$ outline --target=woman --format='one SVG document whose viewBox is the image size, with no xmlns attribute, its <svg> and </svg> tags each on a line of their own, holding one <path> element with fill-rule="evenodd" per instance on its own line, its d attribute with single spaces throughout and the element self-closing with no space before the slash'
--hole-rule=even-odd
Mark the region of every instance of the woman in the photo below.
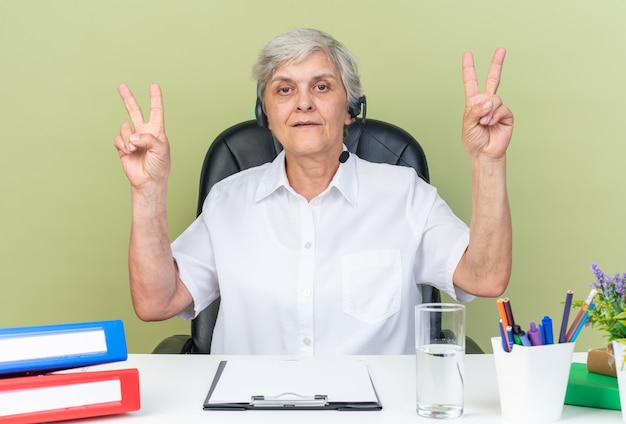
<svg viewBox="0 0 626 424">
<path fill-rule="evenodd" d="M 413 306 L 422 300 L 416 284 L 429 283 L 462 302 L 477 296 L 499 296 L 507 287 L 511 268 L 511 223 L 506 187 L 506 152 L 512 133 L 513 115 L 496 94 L 505 52 L 498 48 L 489 70 L 485 92 L 479 91 L 471 54 L 463 55 L 466 106 L 461 135 L 472 166 L 473 206 L 470 229 L 454 215 L 433 187 L 420 180 L 412 169 L 365 162 L 354 155 L 342 156 L 344 127 L 352 121 L 361 91 L 353 55 L 329 35 L 310 29 L 296 29 L 274 38 L 263 50 L 255 67 L 259 97 L 267 125 L 284 148 L 275 161 L 234 175 L 213 186 L 197 219 L 170 247 L 166 220 L 166 191 L 170 166 L 169 145 L 164 129 L 162 96 L 158 84 L 151 87 L 151 114 L 147 123 L 128 87 L 121 85 L 119 91 L 133 124 L 123 124 L 115 142 L 132 191 L 132 223 L 129 258 L 131 292 L 136 313 L 143 320 L 163 320 L 175 315 L 191 319 L 218 296 L 222 298 L 211 349 L 213 353 L 240 354 L 346 354 L 413 353 Z"/>
</svg>

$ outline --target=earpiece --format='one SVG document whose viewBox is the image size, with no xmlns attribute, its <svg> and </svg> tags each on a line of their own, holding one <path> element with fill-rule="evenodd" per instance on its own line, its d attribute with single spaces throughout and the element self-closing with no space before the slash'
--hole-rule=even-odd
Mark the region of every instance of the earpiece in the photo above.
<svg viewBox="0 0 626 424">
<path fill-rule="evenodd" d="M 366 100 L 365 96 L 362 96 L 359 98 L 352 104 L 348 107 L 348 110 L 352 118 L 356 118 L 360 113 L 361 115 L 362 105 L 364 105 Z"/>
<path fill-rule="evenodd" d="M 257 123 L 260 127 L 267 128 L 268 126 L 267 117 L 264 112 L 262 103 L 261 99 L 257 96 L 257 98 L 255 108 L 255 115 Z"/>
<path fill-rule="evenodd" d="M 352 118 L 356 118 L 360 114 L 363 112 L 363 121 L 365 120 L 366 100 L 365 96 L 361 96 L 360 98 L 348 107 L 348 111 Z M 268 127 L 268 122 L 267 117 L 264 112 L 262 103 L 261 99 L 257 96 L 255 108 L 255 115 L 257 123 L 260 126 L 266 128 Z"/>
</svg>

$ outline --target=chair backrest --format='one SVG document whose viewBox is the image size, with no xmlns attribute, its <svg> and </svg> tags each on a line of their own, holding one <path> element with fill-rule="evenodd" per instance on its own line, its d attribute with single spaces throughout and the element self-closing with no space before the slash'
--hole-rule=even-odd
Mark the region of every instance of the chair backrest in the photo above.
<svg viewBox="0 0 626 424">
<path fill-rule="evenodd" d="M 207 151 L 202 168 L 197 213 L 200 214 L 204 200 L 212 186 L 217 182 L 233 174 L 245 169 L 272 161 L 282 149 L 281 145 L 276 141 L 268 129 L 259 126 L 255 120 L 249 120 L 235 125 L 225 130 L 216 138 Z M 361 158 L 373 162 L 413 167 L 422 179 L 429 181 L 428 167 L 424 152 L 417 140 L 407 132 L 396 126 L 382 121 L 368 119 L 364 123 L 360 120 L 348 126 L 348 134 L 344 142 L 350 152 L 355 153 Z M 210 353 L 213 329 L 219 309 L 219 298 L 205 309 L 192 321 L 191 330 L 193 345 L 191 349 L 192 353 Z M 441 302 L 440 294 L 438 290 L 428 285 L 421 285 L 423 302 Z"/>
</svg>

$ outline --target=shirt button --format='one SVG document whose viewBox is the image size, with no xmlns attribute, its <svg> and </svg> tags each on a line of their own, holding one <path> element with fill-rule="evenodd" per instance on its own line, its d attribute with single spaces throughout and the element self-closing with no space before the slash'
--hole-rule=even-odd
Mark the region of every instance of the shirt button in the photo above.
<svg viewBox="0 0 626 424">
<path fill-rule="evenodd" d="M 307 242 L 304 244 L 304 248 L 306 249 L 310 249 L 312 245 L 312 243 L 311 242 Z"/>
<path fill-rule="evenodd" d="M 311 339 L 308 337 L 307 337 L 302 340 L 302 341 L 305 346 L 310 346 L 312 343 Z"/>
<path fill-rule="evenodd" d="M 311 290 L 307 289 L 305 289 L 304 291 L 303 289 L 302 295 L 306 297 L 310 297 L 311 295 Z"/>
</svg>

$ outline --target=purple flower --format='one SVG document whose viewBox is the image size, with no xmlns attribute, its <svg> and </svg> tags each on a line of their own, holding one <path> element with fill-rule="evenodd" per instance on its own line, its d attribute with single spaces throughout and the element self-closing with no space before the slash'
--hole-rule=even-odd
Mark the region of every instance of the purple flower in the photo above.
<svg viewBox="0 0 626 424">
<path fill-rule="evenodd" d="M 598 290 L 603 297 L 612 298 L 616 295 L 622 296 L 626 295 L 626 273 L 619 274 L 619 272 L 612 277 L 604 273 L 604 271 L 596 264 L 592 262 L 591 268 L 597 280 L 589 284 L 592 287 Z"/>
<path fill-rule="evenodd" d="M 615 290 L 617 294 L 624 295 L 626 292 L 626 280 L 625 275 L 620 276 L 619 274 L 616 274 L 615 279 Z"/>
<path fill-rule="evenodd" d="M 622 339 L 626 338 L 626 332 L 624 327 L 617 318 L 622 313 L 626 310 L 626 273 L 617 273 L 612 276 L 605 274 L 597 264 L 592 263 L 591 267 L 596 280 L 588 285 L 599 291 L 594 301 L 595 306 L 589 313 L 589 322 L 593 327 L 598 328 L 609 333 L 609 341 L 617 339 Z"/>
<path fill-rule="evenodd" d="M 592 262 L 591 268 L 597 280 L 591 283 L 590 282 L 590 286 L 596 289 L 606 296 L 610 296 L 610 288 L 609 283 L 610 281 L 600 267 L 596 264 Z"/>
<path fill-rule="evenodd" d="M 591 266 L 591 268 L 595 276 L 598 281 L 602 281 L 604 276 L 604 273 L 596 263 L 592 263 Z"/>
</svg>

